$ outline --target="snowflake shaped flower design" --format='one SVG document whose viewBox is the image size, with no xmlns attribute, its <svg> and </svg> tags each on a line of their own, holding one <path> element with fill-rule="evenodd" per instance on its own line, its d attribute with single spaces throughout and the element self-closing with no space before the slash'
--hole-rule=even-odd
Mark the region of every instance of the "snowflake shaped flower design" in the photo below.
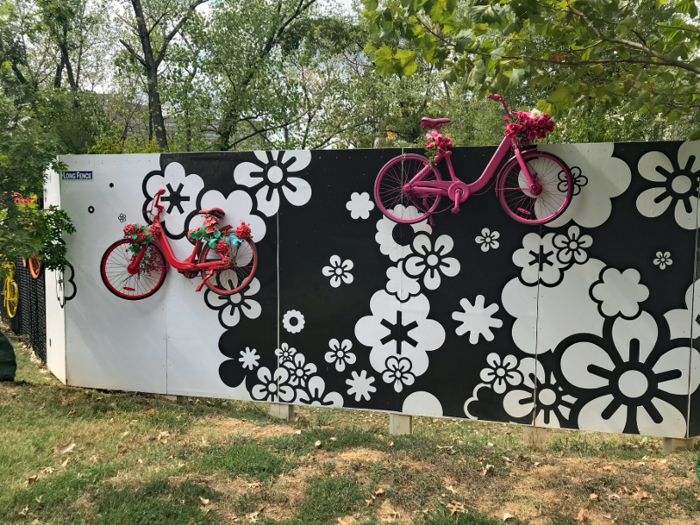
<svg viewBox="0 0 700 525">
<path fill-rule="evenodd" d="M 226 328 L 231 328 L 237 325 L 240 321 L 242 315 L 250 319 L 256 319 L 262 314 L 262 306 L 256 301 L 251 298 L 260 291 L 260 283 L 257 278 L 253 278 L 247 288 L 240 292 L 225 296 L 221 296 L 207 289 L 204 296 L 205 304 L 210 308 L 219 311 L 218 317 L 221 325 Z"/>
<path fill-rule="evenodd" d="M 481 380 L 490 385 L 496 393 L 502 394 L 506 391 L 507 385 L 518 386 L 522 381 L 522 376 L 518 369 L 518 361 L 516 357 L 512 355 L 507 355 L 502 359 L 497 353 L 491 352 L 486 359 L 488 367 L 481 370 L 480 375 Z"/>
<path fill-rule="evenodd" d="M 333 255 L 330 259 L 330 266 L 324 266 L 322 269 L 322 274 L 326 277 L 330 277 L 330 283 L 332 287 L 337 288 L 343 283 L 350 284 L 353 282 L 354 278 L 350 271 L 354 266 L 353 262 L 349 259 L 342 261 L 338 255 Z"/>
<path fill-rule="evenodd" d="M 387 359 L 385 367 L 386 368 L 382 375 L 382 378 L 386 383 L 393 384 L 395 391 L 400 393 L 403 389 L 404 385 L 409 386 L 415 383 L 415 375 L 411 371 L 412 365 L 411 361 L 407 358 L 391 356 Z"/>
<path fill-rule="evenodd" d="M 255 195 L 258 210 L 270 217 L 278 213 L 280 202 L 280 191 L 289 203 L 295 206 L 302 206 L 309 202 L 312 192 L 311 187 L 307 181 L 295 175 L 307 168 L 311 160 L 311 151 L 287 151 L 283 152 L 273 151 L 264 152 L 260 151 L 255 151 L 256 162 L 244 162 L 236 166 L 234 170 L 234 179 L 237 184 L 251 188 L 256 188 L 260 186 Z"/>
<path fill-rule="evenodd" d="M 356 361 L 356 357 L 354 353 L 350 352 L 352 348 L 352 341 L 347 339 L 343 340 L 341 344 L 336 338 L 329 340 L 329 345 L 330 351 L 325 353 L 325 361 L 330 364 L 335 364 L 335 367 L 338 372 L 343 372 L 347 365 L 353 365 Z"/>
<path fill-rule="evenodd" d="M 246 349 L 240 352 L 241 356 L 238 361 L 242 363 L 242 367 L 247 369 L 252 370 L 258 366 L 258 361 L 260 360 L 260 356 L 257 353 L 256 349 L 251 349 L 247 346 Z"/>
<path fill-rule="evenodd" d="M 672 209 L 676 223 L 684 229 L 693 230 L 698 227 L 698 190 L 700 174 L 700 145 L 696 142 L 685 142 L 679 147 L 676 163 L 659 151 L 652 151 L 645 154 L 640 158 L 638 166 L 639 173 L 647 180 L 656 184 L 651 188 L 647 189 L 640 194 L 636 202 L 637 209 L 642 215 L 652 218 L 657 217 Z"/>
<path fill-rule="evenodd" d="M 284 363 L 286 361 L 292 361 L 293 357 L 297 352 L 295 348 L 291 347 L 286 343 L 282 343 L 279 349 L 275 349 L 275 354 L 278 358 L 280 363 Z"/>
<path fill-rule="evenodd" d="M 558 234 L 553 237 L 553 244 L 558 250 L 556 256 L 559 262 L 565 265 L 573 264 L 574 262 L 578 264 L 584 264 L 588 259 L 588 255 L 585 250 L 593 245 L 593 238 L 589 235 L 581 235 L 579 228 L 575 225 L 570 227 L 566 233 Z"/>
<path fill-rule="evenodd" d="M 435 290 L 441 285 L 441 275 L 448 277 L 455 277 L 460 272 L 460 262 L 455 258 L 446 256 L 454 247 L 453 239 L 448 235 L 442 235 L 433 242 L 429 235 L 419 234 L 414 239 L 412 245 L 412 254 L 407 257 L 404 264 L 404 269 L 407 275 L 418 279 L 422 278 L 424 286 L 430 290 Z"/>
<path fill-rule="evenodd" d="M 367 370 L 362 370 L 359 374 L 353 370 L 351 373 L 351 378 L 346 380 L 346 384 L 351 387 L 347 390 L 348 395 L 353 395 L 357 403 L 363 399 L 369 401 L 372 393 L 376 392 L 376 387 L 372 386 L 375 381 L 374 377 L 367 375 Z"/>
<path fill-rule="evenodd" d="M 368 219 L 372 210 L 374 209 L 374 203 L 371 199 L 369 193 L 365 192 L 362 193 L 352 192 L 350 201 L 347 202 L 346 207 L 351 213 L 351 218 L 355 220 L 360 219 Z"/>
<path fill-rule="evenodd" d="M 311 363 L 306 363 L 306 359 L 304 355 L 300 353 L 296 353 L 291 360 L 285 362 L 281 364 L 288 369 L 290 373 L 289 376 L 289 384 L 296 386 L 304 386 L 308 378 L 317 372 L 317 368 L 315 364 Z"/>
<path fill-rule="evenodd" d="M 290 333 L 295 334 L 301 332 L 305 325 L 305 319 L 302 313 L 297 310 L 289 310 L 284 314 L 282 321 L 283 327 Z"/>
<path fill-rule="evenodd" d="M 493 328 L 499 328 L 503 326 L 503 321 L 492 316 L 499 310 L 498 304 L 492 304 L 485 308 L 485 298 L 482 294 L 476 297 L 473 307 L 468 299 L 464 298 L 460 300 L 460 305 L 464 311 L 456 311 L 452 313 L 452 318 L 462 323 L 456 329 L 456 334 L 460 336 L 470 332 L 469 343 L 475 346 L 478 342 L 481 335 L 487 341 L 494 341 L 494 336 L 491 330 Z"/>
<path fill-rule="evenodd" d="M 495 231 L 491 232 L 488 228 L 483 228 L 480 235 L 475 238 L 476 243 L 481 245 L 481 249 L 484 253 L 492 249 L 498 249 L 500 244 L 497 240 L 500 236 L 499 232 Z"/>
<path fill-rule="evenodd" d="M 639 271 L 630 268 L 622 272 L 614 268 L 606 268 L 601 274 L 600 279 L 591 287 L 591 296 L 599 305 L 600 314 L 606 317 L 614 317 L 618 315 L 628 319 L 636 317 L 641 311 L 639 304 L 649 298 L 649 289 L 640 282 L 641 278 Z"/>
<path fill-rule="evenodd" d="M 659 267 L 660 270 L 665 270 L 667 266 L 672 265 L 673 261 L 672 261 L 670 252 L 662 252 L 660 251 L 656 253 L 656 257 L 653 260 L 653 264 Z"/>
</svg>

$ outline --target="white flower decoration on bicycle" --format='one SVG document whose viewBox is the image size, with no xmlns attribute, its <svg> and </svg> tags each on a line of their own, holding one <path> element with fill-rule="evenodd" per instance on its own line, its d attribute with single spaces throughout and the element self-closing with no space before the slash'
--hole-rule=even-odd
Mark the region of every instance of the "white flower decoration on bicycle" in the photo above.
<svg viewBox="0 0 700 525">
<path fill-rule="evenodd" d="M 412 254 L 407 257 L 404 262 L 405 273 L 410 277 L 418 279 L 422 278 L 423 283 L 428 290 L 435 290 L 441 285 L 441 275 L 448 277 L 455 277 L 460 272 L 460 262 L 455 258 L 446 256 L 452 251 L 454 244 L 452 238 L 448 235 L 442 235 L 434 241 L 426 234 L 415 235 L 412 245 Z"/>
<path fill-rule="evenodd" d="M 696 142 L 685 142 L 680 146 L 675 163 L 664 154 L 658 151 L 651 151 L 642 156 L 638 165 L 639 172 L 646 180 L 655 183 L 654 187 L 647 189 L 640 194 L 636 202 L 637 208 L 642 215 L 652 218 L 660 216 L 668 210 L 672 210 L 676 223 L 684 229 L 692 230 L 698 228 L 698 216 L 700 212 L 698 204 L 698 191 L 700 172 L 700 144 Z"/>
<path fill-rule="evenodd" d="M 429 364 L 428 352 L 440 348 L 446 339 L 445 330 L 439 322 L 428 318 L 430 307 L 428 299 L 422 294 L 403 303 L 383 290 L 380 290 L 373 295 L 370 301 L 372 315 L 361 318 L 355 325 L 355 337 L 361 344 L 371 348 L 370 363 L 377 372 L 384 373 L 387 359 L 392 355 L 409 359 L 412 364 L 411 373 L 418 377 L 427 371 Z"/>
<path fill-rule="evenodd" d="M 236 183 L 253 189 L 258 188 L 255 195 L 258 210 L 270 218 L 278 212 L 280 204 L 280 192 L 290 204 L 297 206 L 303 206 L 310 200 L 312 193 L 311 187 L 307 181 L 293 174 L 300 174 L 311 162 L 311 151 L 303 151 L 286 151 L 282 152 L 274 151 L 255 151 L 256 162 L 243 162 L 235 167 L 233 176 Z"/>
<path fill-rule="evenodd" d="M 187 175 L 184 167 L 176 162 L 171 162 L 166 167 L 163 173 L 159 172 L 153 172 L 147 176 L 144 182 L 144 187 L 148 200 L 144 206 L 144 212 L 150 205 L 158 190 L 164 189 L 165 193 L 161 197 L 160 201 L 164 208 L 161 219 L 165 231 L 168 236 L 176 239 L 183 238 L 186 233 L 186 222 L 188 218 L 197 208 L 197 198 L 204 185 L 202 178 L 198 175 L 194 174 Z"/>
<path fill-rule="evenodd" d="M 205 291 L 204 300 L 208 307 L 219 311 L 218 317 L 221 325 L 227 328 L 231 328 L 237 325 L 244 316 L 250 319 L 256 319 L 262 314 L 262 306 L 256 301 L 251 298 L 258 293 L 261 287 L 258 279 L 254 277 L 251 281 L 249 286 L 242 291 L 226 296 L 220 296 L 208 289 Z"/>
<path fill-rule="evenodd" d="M 395 240 L 395 228 L 408 228 L 415 234 L 422 232 L 432 234 L 432 229 L 428 224 L 428 219 L 408 225 L 401 225 L 385 216 L 376 223 L 377 232 L 375 236 L 375 241 L 379 244 L 381 253 L 390 257 L 391 261 L 396 262 L 402 259 L 407 255 L 411 253 L 410 242 L 400 243 Z M 402 205 L 398 205 L 391 211 L 396 217 L 407 218 L 417 217 L 419 214 L 418 210 L 412 206 L 405 207 Z M 399 229 L 397 233 L 402 232 Z"/>
</svg>

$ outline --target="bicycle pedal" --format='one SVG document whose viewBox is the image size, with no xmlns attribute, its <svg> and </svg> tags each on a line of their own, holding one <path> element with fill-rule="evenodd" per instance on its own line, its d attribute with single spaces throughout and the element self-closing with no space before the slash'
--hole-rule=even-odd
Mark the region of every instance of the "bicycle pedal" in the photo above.
<svg viewBox="0 0 700 525">
<path fill-rule="evenodd" d="M 451 210 L 451 211 L 454 215 L 455 214 L 459 213 L 460 209 L 459 207 L 456 207 Z"/>
</svg>

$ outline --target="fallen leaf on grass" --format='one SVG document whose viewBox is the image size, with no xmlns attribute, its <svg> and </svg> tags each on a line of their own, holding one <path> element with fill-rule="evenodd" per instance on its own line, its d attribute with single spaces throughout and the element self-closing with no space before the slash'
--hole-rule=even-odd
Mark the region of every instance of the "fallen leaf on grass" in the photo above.
<svg viewBox="0 0 700 525">
<path fill-rule="evenodd" d="M 494 447 L 494 444 L 490 442 L 488 442 L 487 445 L 487 447 Z"/>
<path fill-rule="evenodd" d="M 36 482 L 38 479 L 38 475 L 36 475 L 29 477 L 27 480 L 27 484 L 30 484 Z"/>
<path fill-rule="evenodd" d="M 455 514 L 456 513 L 468 513 L 467 509 L 465 509 L 464 504 L 463 502 L 452 502 L 451 504 L 447 504 L 446 507 L 450 510 L 450 514 L 451 516 Z"/>
<path fill-rule="evenodd" d="M 482 469 L 481 476 L 486 476 L 488 473 L 493 472 L 494 468 L 494 466 L 490 464 L 488 464 Z"/>
<path fill-rule="evenodd" d="M 576 518 L 576 521 L 581 522 L 585 521 L 584 520 L 584 509 L 582 508 L 579 512 Z"/>
<path fill-rule="evenodd" d="M 700 501 L 700 494 L 695 493 L 697 494 L 695 494 L 697 500 Z"/>
<path fill-rule="evenodd" d="M 72 415 L 76 414 L 76 410 L 74 409 L 70 411 L 69 411 L 68 415 Z"/>
<path fill-rule="evenodd" d="M 609 494 L 608 497 L 608 499 L 612 501 L 613 500 L 619 501 L 620 500 L 620 496 L 616 494 Z"/>
<path fill-rule="evenodd" d="M 452 446 L 443 446 L 437 445 L 437 448 L 440 450 L 445 450 L 449 455 L 455 454 L 455 452 Z"/>
<path fill-rule="evenodd" d="M 593 501 L 598 499 L 598 495 L 594 493 L 592 493 L 589 495 L 589 499 L 592 501 Z"/>
<path fill-rule="evenodd" d="M 385 492 L 383 488 L 378 488 L 377 490 L 373 491 L 372 495 L 373 494 L 375 496 L 380 496 L 384 494 Z"/>
<path fill-rule="evenodd" d="M 447 487 L 447 490 L 453 493 L 455 493 L 456 492 L 453 486 L 451 485 Z"/>
<path fill-rule="evenodd" d="M 295 433 L 295 434 L 299 435 L 303 432 L 301 430 L 297 430 Z"/>
<path fill-rule="evenodd" d="M 62 454 L 68 453 L 72 451 L 76 446 L 77 445 L 73 442 L 71 443 L 58 449 L 58 452 Z"/>
<path fill-rule="evenodd" d="M 202 497 L 203 496 L 199 496 L 200 503 L 205 506 L 209 504 L 210 502 L 210 500 Z"/>
<path fill-rule="evenodd" d="M 70 397 L 63 399 L 61 403 L 63 405 L 61 406 L 66 406 L 72 402 L 76 400 L 76 397 Z"/>
<path fill-rule="evenodd" d="M 387 441 L 387 446 L 392 447 L 394 446 L 394 442 L 393 441 L 389 441 L 388 443 Z"/>
<path fill-rule="evenodd" d="M 356 523 L 356 519 L 352 516 L 346 516 L 342 518 L 338 518 L 337 522 L 341 525 L 353 525 Z"/>
<path fill-rule="evenodd" d="M 64 460 L 64 461 L 61 465 L 62 468 L 65 468 L 68 464 L 70 460 L 70 457 L 69 457 Z"/>
<path fill-rule="evenodd" d="M 335 442 L 337 441 L 337 437 L 330 437 L 330 439 L 329 437 L 330 441 Z"/>
<path fill-rule="evenodd" d="M 372 499 L 366 500 L 365 501 L 367 505 L 368 506 L 369 506 L 373 505 L 374 501 L 374 497 L 370 498 Z"/>
<path fill-rule="evenodd" d="M 55 470 L 53 467 L 47 467 L 40 471 L 44 474 L 50 474 L 56 471 Z"/>
<path fill-rule="evenodd" d="M 28 511 L 29 511 L 29 506 L 27 505 L 21 509 L 18 513 L 19 514 L 25 516 L 26 516 Z"/>
<path fill-rule="evenodd" d="M 507 520 L 514 519 L 515 517 L 515 516 L 509 513 L 505 513 L 503 517 L 503 521 L 506 522 Z"/>
</svg>

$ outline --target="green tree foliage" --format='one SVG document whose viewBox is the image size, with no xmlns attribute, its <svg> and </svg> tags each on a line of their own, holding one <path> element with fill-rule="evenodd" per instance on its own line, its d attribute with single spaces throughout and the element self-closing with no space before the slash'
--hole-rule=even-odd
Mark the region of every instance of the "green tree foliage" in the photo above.
<svg viewBox="0 0 700 525">
<path fill-rule="evenodd" d="M 700 94 L 698 90 L 700 29 L 697 6 L 693 0 L 456 0 L 388 0 L 380 4 L 377 0 L 364 0 L 364 18 L 372 36 L 365 48 L 373 60 L 378 74 L 404 76 L 415 74 L 420 59 L 440 69 L 441 80 L 482 95 L 489 92 L 501 92 L 509 88 L 541 88 L 545 93 L 538 103 L 538 109 L 561 115 L 572 109 L 579 111 L 619 109 L 627 113 L 638 111 L 644 115 L 663 115 L 668 125 L 684 119 L 686 134 L 700 138 L 700 132 L 688 128 L 697 110 Z"/>
</svg>

